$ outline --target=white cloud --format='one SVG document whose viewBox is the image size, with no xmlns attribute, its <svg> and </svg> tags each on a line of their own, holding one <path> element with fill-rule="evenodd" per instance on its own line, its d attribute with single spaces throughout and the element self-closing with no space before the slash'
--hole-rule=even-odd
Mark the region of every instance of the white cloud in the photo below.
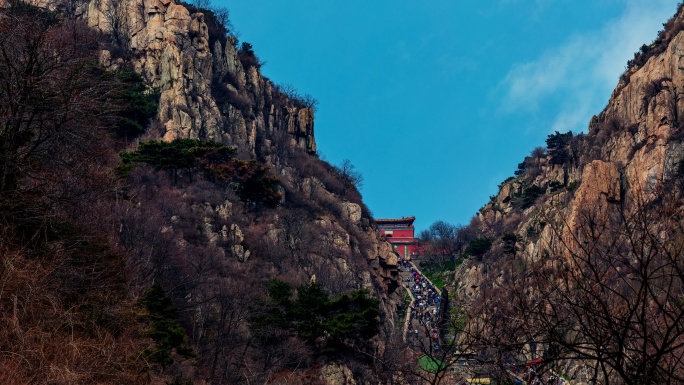
<svg viewBox="0 0 684 385">
<path fill-rule="evenodd" d="M 574 39 L 561 48 L 553 51 L 544 53 L 540 58 L 532 62 L 515 65 L 507 75 L 503 82 L 507 90 L 506 101 L 505 105 L 507 110 L 513 110 L 526 109 L 535 110 L 544 97 L 565 87 L 572 72 L 576 71 L 575 66 L 578 61 L 583 61 L 588 52 L 584 47 L 583 39 Z"/>
<path fill-rule="evenodd" d="M 611 90 L 615 87 L 627 61 L 642 44 L 651 42 L 656 36 L 656 32 L 675 10 L 677 0 L 632 0 L 627 2 L 624 11 L 618 19 L 609 21 L 595 30 L 569 38 L 561 47 L 545 51 L 535 60 L 514 65 L 502 81 L 500 87 L 504 95 L 501 108 L 504 112 L 534 112 L 539 110 L 542 105 L 553 114 L 550 131 L 584 130 L 592 114 L 598 113 L 605 104 Z M 551 106 L 543 103 L 550 98 L 563 100 L 562 104 Z"/>
</svg>

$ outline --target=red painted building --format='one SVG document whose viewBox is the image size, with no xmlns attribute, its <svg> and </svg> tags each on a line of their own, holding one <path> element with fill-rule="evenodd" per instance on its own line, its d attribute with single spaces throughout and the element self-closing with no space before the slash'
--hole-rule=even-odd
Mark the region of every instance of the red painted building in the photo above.
<svg viewBox="0 0 684 385">
<path fill-rule="evenodd" d="M 415 216 L 398 219 L 377 219 L 376 222 L 380 233 L 386 237 L 388 241 L 392 244 L 395 251 L 396 252 L 405 259 L 410 259 L 412 255 L 414 255 L 419 245 L 419 241 L 416 237 L 415 239 L 413 222 L 415 221 Z"/>
</svg>

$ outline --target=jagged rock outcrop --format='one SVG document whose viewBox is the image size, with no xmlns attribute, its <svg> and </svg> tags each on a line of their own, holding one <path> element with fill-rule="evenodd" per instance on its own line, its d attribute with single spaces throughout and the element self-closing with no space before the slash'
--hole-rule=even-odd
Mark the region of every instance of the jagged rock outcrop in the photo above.
<svg viewBox="0 0 684 385">
<path fill-rule="evenodd" d="M 159 117 L 164 126 L 163 138 L 168 141 L 177 138 L 196 138 L 215 141 L 237 146 L 253 156 L 263 143 L 258 143 L 257 136 L 268 138 L 275 132 L 287 133 L 290 138 L 288 142 L 314 154 L 316 150 L 314 131 L 313 110 L 300 101 L 291 99 L 276 89 L 275 85 L 261 74 L 255 64 L 244 67 L 233 37 L 217 38 L 210 36 L 204 13 L 189 11 L 187 7 L 170 0 L 141 1 L 127 0 L 121 1 L 103 0 L 89 3 L 87 17 L 90 25 L 106 33 L 119 36 L 120 49 L 130 50 L 130 60 L 151 86 L 161 91 Z M 104 63 L 110 66 L 120 65 L 121 58 Z M 106 52 L 102 57 L 106 61 L 113 56 Z"/>
<path fill-rule="evenodd" d="M 333 364 L 328 364 L 321 369 L 322 375 L 323 380 L 326 385 L 356 385 L 357 383 L 354 379 L 350 369 L 343 365 Z"/>
</svg>

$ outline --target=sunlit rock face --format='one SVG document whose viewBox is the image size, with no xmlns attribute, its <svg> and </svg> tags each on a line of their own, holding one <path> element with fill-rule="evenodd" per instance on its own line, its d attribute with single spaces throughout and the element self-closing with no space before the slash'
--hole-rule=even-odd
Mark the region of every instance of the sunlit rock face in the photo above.
<svg viewBox="0 0 684 385">
<path fill-rule="evenodd" d="M 679 195 L 679 190 L 671 186 L 679 170 L 679 163 L 684 157 L 684 97 L 684 33 L 674 31 L 664 51 L 649 58 L 643 66 L 634 66 L 625 72 L 604 110 L 589 122 L 588 133 L 567 148 L 572 161 L 554 165 L 549 155 L 529 160 L 526 172 L 501 184 L 499 192 L 477 215 L 483 231 L 492 235 L 500 235 L 504 232 L 516 232 L 521 238 L 526 258 L 536 258 L 551 242 L 543 224 L 562 221 L 568 232 L 576 231 L 578 211 L 590 209 L 601 211 L 611 202 L 621 202 L 629 206 L 640 200 L 653 200 L 663 193 L 664 186 L 672 187 L 667 193 Z M 514 202 L 524 195 L 525 189 L 533 185 L 543 188 L 544 192 L 531 207 L 522 209 Z M 679 22 L 684 16 L 680 14 L 675 18 Z"/>
<path fill-rule="evenodd" d="M 163 125 L 162 139 L 169 141 L 178 138 L 196 138 L 216 141 L 237 146 L 253 156 L 259 146 L 264 146 L 263 138 L 272 137 L 274 132 L 286 132 L 290 143 L 312 153 L 316 152 L 313 109 L 281 93 L 273 83 L 264 77 L 254 63 L 245 66 L 240 59 L 234 37 L 217 38 L 210 36 L 204 13 L 198 12 L 191 13 L 186 7 L 168 0 L 156 0 L 151 2 L 103 0 L 89 3 L 85 12 L 89 24 L 105 33 L 121 35 L 123 44 L 130 48 L 130 60 L 151 86 L 161 91 L 159 118 Z M 109 66 L 121 66 L 121 58 L 104 63 Z M 103 58 L 119 56 L 106 54 Z"/>
<path fill-rule="evenodd" d="M 469 259 L 457 272 L 458 298 L 475 303 L 507 282 L 528 282 L 529 277 L 521 266 L 543 266 L 553 270 L 558 262 L 549 258 L 571 254 L 584 244 L 583 236 L 592 225 L 609 223 L 620 215 L 631 215 L 652 205 L 660 205 L 661 200 L 682 197 L 684 152 L 684 33 L 676 29 L 666 32 L 661 46 L 651 45 L 654 54 L 645 61 L 634 65 L 625 72 L 603 111 L 589 121 L 587 133 L 571 135 L 571 139 L 564 140 L 561 133 L 552 136 L 564 144 L 529 156 L 521 163 L 519 172 L 501 184 L 498 192 L 477 214 L 474 223 L 482 235 L 494 240 L 492 249 L 479 260 Z M 516 249 L 514 254 L 504 252 L 502 239 L 505 234 L 517 234 Z M 673 24 L 678 26 L 684 19 L 680 11 Z M 528 290 L 527 295 L 533 299 L 538 294 Z"/>
</svg>

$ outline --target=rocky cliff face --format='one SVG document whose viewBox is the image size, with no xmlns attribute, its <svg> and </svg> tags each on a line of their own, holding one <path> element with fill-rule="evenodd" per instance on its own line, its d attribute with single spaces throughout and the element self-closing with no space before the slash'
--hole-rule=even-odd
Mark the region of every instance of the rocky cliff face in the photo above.
<svg viewBox="0 0 684 385">
<path fill-rule="evenodd" d="M 666 48 L 659 54 L 651 57 L 645 64 L 628 69 L 615 90 L 605 109 L 590 121 L 588 133 L 566 138 L 555 148 L 547 149 L 548 153 L 534 153 L 521 162 L 519 176 L 503 181 L 497 195 L 477 213 L 482 233 L 496 239 L 506 233 L 516 233 L 520 238 L 518 246 L 526 258 L 539 258 L 551 245 L 550 222 L 565 224 L 569 233 L 578 227 L 578 213 L 588 208 L 601 212 L 610 203 L 620 202 L 627 206 L 654 200 L 668 188 L 667 194 L 679 194 L 677 183 L 684 154 L 684 97 L 684 34 L 678 30 L 665 32 L 672 35 Z M 477 295 L 470 287 L 484 284 L 480 275 L 474 272 L 482 270 L 482 265 L 476 264 L 464 270 L 462 287 L 467 296 Z M 674 26 L 681 25 L 684 15 L 680 12 L 673 20 Z M 529 204 L 522 202 L 527 197 Z M 557 133 L 556 138 L 563 137 Z"/>
<path fill-rule="evenodd" d="M 501 183 L 498 193 L 478 213 L 474 222 L 483 236 L 493 240 L 493 247 L 479 260 L 472 259 L 465 262 L 457 273 L 458 298 L 466 303 L 479 303 L 491 293 L 509 293 L 517 286 L 532 304 L 542 296 L 533 289 L 531 269 L 542 269 L 547 276 L 557 274 L 553 271 L 564 263 L 562 258 L 589 244 L 587 232 L 596 234 L 613 230 L 603 226 L 621 216 L 647 212 L 681 196 L 684 155 L 684 37 L 682 30 L 684 18 L 681 8 L 678 14 L 669 21 L 657 40 L 632 61 L 603 111 L 591 120 L 587 134 L 557 133 L 550 135 L 545 149 L 538 148 L 520 164 L 515 176 Z M 480 309 L 485 313 L 493 314 L 500 310 L 491 306 Z M 613 238 L 617 239 L 625 233 L 614 232 Z M 535 349 L 528 349 L 529 359 Z"/>
<path fill-rule="evenodd" d="M 196 138 L 216 141 L 236 146 L 255 156 L 258 147 L 271 146 L 261 138 L 270 138 L 274 132 L 286 132 L 293 144 L 311 153 L 316 152 L 313 109 L 298 100 L 292 100 L 261 74 L 257 62 L 241 61 L 234 37 L 211 36 L 203 12 L 189 12 L 188 7 L 169 0 L 141 1 L 122 1 L 105 0 L 88 3 L 87 14 L 88 24 L 106 33 L 113 34 L 121 49 L 130 50 L 130 60 L 137 71 L 143 75 L 151 87 L 161 89 L 159 117 L 164 126 L 163 138 L 168 141 L 177 138 Z M 123 60 L 110 52 L 103 51 L 103 62 L 110 66 L 120 65 Z"/>
<path fill-rule="evenodd" d="M 315 154 L 314 111 L 311 105 L 300 97 L 289 95 L 261 74 L 258 61 L 252 52 L 239 52 L 233 36 L 210 36 L 210 29 L 205 20 L 205 15 L 192 7 L 169 0 L 140 1 L 130 0 L 126 1 L 102 0 L 87 3 L 86 17 L 90 26 L 118 38 L 130 54 L 124 58 L 107 50 L 101 53 L 103 64 L 114 69 L 129 60 L 152 88 L 160 89 L 159 119 L 163 125 L 162 139 L 169 141 L 178 138 L 194 138 L 219 142 L 236 147 L 248 156 L 256 157 L 279 168 L 296 190 L 312 192 L 312 183 L 321 188 L 315 192 L 326 200 L 335 202 L 342 199 L 326 190 L 326 186 L 314 179 L 299 180 L 297 170 L 292 168 L 283 157 L 283 147 L 298 148 L 309 154 Z M 369 226 L 365 233 L 372 247 L 364 251 L 375 272 L 374 279 L 391 292 L 396 285 L 396 257 L 388 243 L 380 241 Z M 338 202 L 338 206 L 345 218 L 356 226 L 362 222 L 361 206 L 350 202 Z M 323 215 L 319 222 L 321 227 L 340 227 L 330 216 Z M 348 235 L 336 241 L 348 249 L 352 248 Z M 241 240 L 239 229 L 232 228 L 231 233 Z M 238 248 L 235 252 L 244 258 L 247 251 Z M 363 279 L 369 287 L 372 277 L 368 276 Z"/>
</svg>

